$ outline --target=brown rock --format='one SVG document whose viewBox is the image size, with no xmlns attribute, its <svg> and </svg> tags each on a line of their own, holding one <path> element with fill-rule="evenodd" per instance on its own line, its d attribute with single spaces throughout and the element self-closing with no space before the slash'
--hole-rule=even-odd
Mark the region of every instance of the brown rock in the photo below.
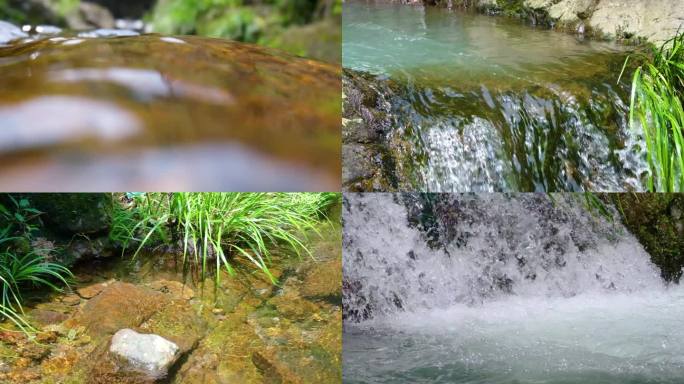
<svg viewBox="0 0 684 384">
<path fill-rule="evenodd" d="M 42 326 L 61 323 L 67 319 L 68 315 L 57 311 L 38 309 L 36 309 L 32 311 L 31 310 L 30 315 L 34 321 Z"/>
<path fill-rule="evenodd" d="M 123 328 L 134 328 L 139 326 L 165 305 L 169 302 L 166 296 L 156 291 L 121 282 L 115 282 L 108 286 L 97 296 L 92 299 L 67 321 L 69 327 L 75 328 L 80 325 L 85 326 L 86 330 L 91 337 L 96 338 L 103 336 L 110 335 Z"/>
<path fill-rule="evenodd" d="M 100 294 L 103 290 L 116 281 L 113 279 L 106 282 L 91 285 L 81 288 L 77 289 L 76 293 L 82 298 L 86 299 L 90 299 Z"/>
<path fill-rule="evenodd" d="M 302 286 L 299 291 L 304 297 L 317 298 L 326 298 L 336 300 L 341 302 L 341 294 L 342 268 L 341 259 L 335 259 L 325 262 L 317 263 L 307 272 Z"/>
<path fill-rule="evenodd" d="M 159 280 L 149 284 L 149 287 L 157 291 L 171 295 L 175 299 L 180 299 L 189 300 L 195 297 L 194 291 L 186 285 L 182 283 L 177 281 L 163 280 Z"/>
</svg>

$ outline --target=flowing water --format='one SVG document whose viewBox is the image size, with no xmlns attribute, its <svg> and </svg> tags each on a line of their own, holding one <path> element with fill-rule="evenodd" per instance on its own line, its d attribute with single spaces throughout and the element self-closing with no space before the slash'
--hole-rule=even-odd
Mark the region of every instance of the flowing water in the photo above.
<svg viewBox="0 0 684 384">
<path fill-rule="evenodd" d="M 414 195 L 346 195 L 343 270 L 344 341 L 344 381 L 350 383 L 566 383 L 681 383 L 684 379 L 684 331 L 680 325 L 684 314 L 684 290 L 677 286 L 667 286 L 637 240 L 621 225 L 586 208 L 581 196 L 561 195 L 550 198 L 545 195 L 443 195 L 421 200 Z"/>
<path fill-rule="evenodd" d="M 432 7 L 409 6 L 383 1 L 352 0 L 345 3 L 343 18 L 343 65 L 346 69 L 345 76 L 371 85 L 391 105 L 386 124 L 392 127 L 384 139 L 396 159 L 400 189 L 435 191 L 538 191 L 642 189 L 641 181 L 646 170 L 638 132 L 630 131 L 627 122 L 627 84 L 617 84 L 627 51 L 613 44 L 585 40 L 580 36 L 529 27 L 518 21 Z"/>
<path fill-rule="evenodd" d="M 11 190 L 108 190 L 333 190 L 339 188 L 340 162 L 340 73 L 337 67 L 254 46 L 216 39 L 151 35 L 138 36 L 134 31 L 99 30 L 77 34 L 34 35 L 0 47 L 0 162 L 0 185 Z"/>
</svg>

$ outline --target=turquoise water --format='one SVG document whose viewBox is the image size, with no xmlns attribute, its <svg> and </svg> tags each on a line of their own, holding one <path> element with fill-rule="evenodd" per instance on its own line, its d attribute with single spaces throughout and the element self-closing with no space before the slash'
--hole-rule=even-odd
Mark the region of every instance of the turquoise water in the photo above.
<svg viewBox="0 0 684 384">
<path fill-rule="evenodd" d="M 410 6 L 378 1 L 351 0 L 344 3 L 343 22 L 343 63 L 348 77 L 356 74 L 375 89 L 380 90 L 390 106 L 389 130 L 384 137 L 396 167 L 397 188 L 435 192 L 560 191 L 609 191 L 642 190 L 647 170 L 640 130 L 628 127 L 628 84 L 619 78 L 628 50 L 615 44 L 588 40 L 579 35 L 532 27 L 521 21 L 432 7 Z"/>
<path fill-rule="evenodd" d="M 583 63 L 585 72 L 596 64 L 594 54 L 621 51 L 615 44 L 585 40 L 573 35 L 543 29 L 531 28 L 518 21 L 432 7 L 408 6 L 392 3 L 351 0 L 345 3 L 343 17 L 343 65 L 347 68 L 375 73 L 395 74 L 401 72 L 417 76 L 428 73 L 438 66 L 440 76 L 465 72 L 484 72 L 490 76 L 522 76 L 561 73 L 560 67 L 566 66 L 568 62 Z"/>
</svg>

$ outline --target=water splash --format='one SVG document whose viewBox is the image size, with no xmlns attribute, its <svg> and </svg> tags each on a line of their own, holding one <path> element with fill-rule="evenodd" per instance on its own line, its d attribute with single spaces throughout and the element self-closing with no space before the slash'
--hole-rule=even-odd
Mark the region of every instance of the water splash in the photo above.
<svg viewBox="0 0 684 384">
<path fill-rule="evenodd" d="M 636 239 L 620 224 L 588 212 L 578 195 L 557 195 L 553 201 L 547 195 L 535 194 L 506 195 L 496 194 L 468 195 L 434 195 L 435 202 L 428 215 L 434 215 L 438 224 L 430 229 L 433 235 L 437 232 L 438 242 L 430 240 L 419 223 L 410 223 L 427 204 L 408 195 L 374 194 L 351 194 L 346 196 L 344 249 L 345 313 L 348 318 L 358 320 L 374 316 L 386 316 L 402 311 L 417 312 L 459 304 L 476 305 L 507 297 L 563 298 L 594 292 L 626 293 L 664 287 L 659 272 Z"/>
<path fill-rule="evenodd" d="M 684 289 L 678 286 L 666 287 L 646 252 L 621 224 L 587 210 L 580 195 L 504 194 L 459 195 L 443 194 L 346 194 L 344 203 L 343 300 L 345 322 L 343 359 L 345 383 L 469 383 L 507 384 L 522 383 L 567 384 L 681 383 L 684 377 L 684 332 L 680 323 L 684 315 Z"/>
</svg>

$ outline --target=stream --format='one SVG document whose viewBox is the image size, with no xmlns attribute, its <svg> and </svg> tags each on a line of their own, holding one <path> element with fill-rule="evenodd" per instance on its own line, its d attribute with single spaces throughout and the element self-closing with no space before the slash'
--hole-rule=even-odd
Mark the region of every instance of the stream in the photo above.
<svg viewBox="0 0 684 384">
<path fill-rule="evenodd" d="M 621 224 L 586 209 L 581 196 L 520 194 L 508 195 L 462 195 L 440 196 L 434 210 L 438 226 L 432 225 L 415 194 L 346 194 L 343 243 L 344 383 L 468 383 L 509 384 L 520 383 L 569 384 L 587 383 L 606 384 L 680 383 L 684 378 L 684 332 L 681 326 L 684 304 L 684 290 L 678 285 L 667 285 L 641 245 Z"/>
<path fill-rule="evenodd" d="M 80 263 L 73 267 L 76 283 L 63 293 L 27 292 L 26 317 L 39 329 L 35 341 L 29 341 L 19 332 L 8 331 L 8 322 L 0 323 L 0 383 L 150 384 L 155 383 L 179 384 L 262 383 L 284 382 L 291 383 L 316 382 L 337 383 L 341 382 L 341 318 L 340 301 L 341 261 L 339 224 L 326 223 L 319 226 L 316 233 L 311 233 L 307 241 L 313 256 L 299 259 L 274 248 L 271 271 L 280 281 L 276 286 L 246 262 L 234 260 L 235 276 L 221 271 L 218 286 L 211 271 L 204 280 L 196 268 L 185 269 L 178 254 L 161 249 L 141 253 L 137 258 L 112 256 Z M 147 334 L 156 334 L 177 344 L 181 355 L 165 377 L 151 377 L 122 364 L 106 352 L 113 334 L 126 327 Z"/>
<path fill-rule="evenodd" d="M 339 189 L 340 162 L 339 149 L 340 69 L 336 66 L 295 57 L 275 50 L 223 40 L 190 36 L 141 35 L 128 30 L 99 30 L 76 33 L 42 28 L 46 33 L 30 35 L 3 45 L 3 39 L 12 39 L 24 33 L 5 23 L 0 30 L 0 161 L 0 183 L 7 190 L 58 191 L 144 190 L 325 191 Z"/>
<path fill-rule="evenodd" d="M 416 190 L 437 192 L 552 191 L 592 190 L 597 191 L 643 190 L 642 180 L 647 171 L 639 132 L 628 127 L 628 83 L 617 83 L 623 64 L 630 50 L 612 43 L 585 40 L 582 36 L 531 27 L 520 21 L 436 7 L 408 6 L 391 2 L 350 0 L 345 2 L 343 22 L 343 54 L 344 78 L 350 89 L 361 90 L 364 107 L 376 112 L 354 111 L 369 125 L 383 134 L 371 143 L 381 145 L 389 154 L 387 182 L 392 190 Z M 352 101 L 346 100 L 345 110 L 356 108 Z M 353 180 L 345 180 L 347 188 L 353 190 Z"/>
</svg>

